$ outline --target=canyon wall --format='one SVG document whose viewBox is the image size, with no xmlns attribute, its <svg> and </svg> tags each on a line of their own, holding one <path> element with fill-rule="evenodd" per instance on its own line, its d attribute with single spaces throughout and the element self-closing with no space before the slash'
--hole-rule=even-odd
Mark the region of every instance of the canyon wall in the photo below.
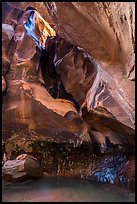
<svg viewBox="0 0 137 204">
<path fill-rule="evenodd" d="M 109 99 L 98 104 L 96 103 L 92 107 L 91 104 L 95 95 L 93 92 L 93 86 L 87 95 L 87 103 L 88 109 L 92 109 L 96 108 L 100 106 L 105 106 L 107 110 L 117 117 L 121 122 L 134 128 L 135 94 L 135 88 L 134 84 L 135 76 L 135 55 L 134 45 L 135 37 L 135 4 L 132 2 L 110 2 L 64 2 L 46 2 L 45 4 L 47 9 L 55 24 L 55 27 L 59 34 L 61 36 L 67 40 L 89 52 L 91 56 L 95 59 L 99 67 L 100 76 L 97 77 L 100 78 L 94 86 L 98 87 L 99 81 L 105 81 L 101 84 L 103 90 L 104 88 L 110 95 L 114 97 L 113 101 L 110 108 L 108 103 Z M 127 122 L 125 118 L 130 118 Z M 118 103 L 116 102 L 118 97 Z M 117 108 L 113 107 L 117 105 Z M 126 112 L 124 117 L 124 112 Z"/>
<path fill-rule="evenodd" d="M 135 107 L 134 44 L 134 29 L 135 24 L 134 7 L 134 3 L 126 2 L 36 2 L 2 2 L 2 9 L 2 89 L 3 95 L 2 118 L 3 155 L 6 155 L 6 159 L 14 159 L 21 154 L 30 154 L 38 159 L 46 172 L 53 174 L 71 176 L 111 183 L 125 183 L 129 185 L 134 183 L 135 114 Z M 108 168 L 111 173 L 108 176 Z M 106 166 L 102 172 L 103 165 Z M 128 169 L 126 173 L 124 169 Z"/>
</svg>

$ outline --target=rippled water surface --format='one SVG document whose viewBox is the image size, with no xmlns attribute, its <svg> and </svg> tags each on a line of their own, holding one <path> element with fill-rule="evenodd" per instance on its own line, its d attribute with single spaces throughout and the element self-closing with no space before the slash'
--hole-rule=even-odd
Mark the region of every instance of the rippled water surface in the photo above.
<svg viewBox="0 0 137 204">
<path fill-rule="evenodd" d="M 33 181 L 29 181 L 17 183 L 11 183 L 3 181 L 2 186 L 2 202 L 22 202 L 20 201 L 29 202 L 33 202 L 37 201 L 42 202 L 134 202 L 135 200 L 135 194 L 126 189 L 107 184 L 103 184 L 103 185 L 98 184 L 87 181 L 80 181 L 82 180 L 63 178 L 46 177 L 39 180 Z"/>
</svg>

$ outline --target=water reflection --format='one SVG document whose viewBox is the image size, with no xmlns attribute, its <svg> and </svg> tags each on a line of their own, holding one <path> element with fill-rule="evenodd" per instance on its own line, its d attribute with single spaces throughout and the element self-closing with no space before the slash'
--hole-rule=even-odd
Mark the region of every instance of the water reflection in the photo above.
<svg viewBox="0 0 137 204">
<path fill-rule="evenodd" d="M 30 181 L 18 183 L 8 183 L 4 181 L 3 180 L 2 189 L 2 201 L 5 202 L 22 202 L 20 201 L 29 202 L 33 202 L 37 201 L 42 202 L 134 202 L 135 200 L 135 194 L 130 192 L 126 189 L 118 187 L 112 185 L 104 184 L 99 185 L 95 183 L 92 183 L 88 181 L 81 181 L 76 179 L 60 178 L 59 178 L 50 177 L 46 178 L 34 181 Z"/>
</svg>

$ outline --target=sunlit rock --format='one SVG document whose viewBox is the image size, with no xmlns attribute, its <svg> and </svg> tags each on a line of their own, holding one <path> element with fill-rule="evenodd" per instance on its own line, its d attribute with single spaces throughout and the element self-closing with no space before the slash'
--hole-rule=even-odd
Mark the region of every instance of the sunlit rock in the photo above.
<svg viewBox="0 0 137 204">
<path fill-rule="evenodd" d="M 54 31 L 49 25 L 40 15 L 37 11 L 31 10 L 27 10 L 21 15 L 16 26 L 15 31 L 14 37 L 12 38 L 9 45 L 8 46 L 9 51 L 8 54 L 9 55 L 11 56 L 13 63 L 20 63 L 29 60 L 34 57 L 34 55 L 38 53 L 36 49 L 36 44 L 41 51 L 42 47 L 43 49 L 48 35 L 49 36 L 56 35 Z M 13 52 L 13 47 L 15 47 L 15 49 Z M 11 52 L 10 49 L 10 48 L 12 48 Z M 29 50 L 28 48 L 29 45 Z M 39 63 L 39 58 L 38 61 Z"/>
</svg>

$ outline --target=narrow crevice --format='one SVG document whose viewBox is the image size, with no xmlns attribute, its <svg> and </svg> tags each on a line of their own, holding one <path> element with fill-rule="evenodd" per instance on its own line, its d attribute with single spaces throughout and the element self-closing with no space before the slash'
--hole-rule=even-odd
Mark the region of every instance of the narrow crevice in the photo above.
<svg viewBox="0 0 137 204">
<path fill-rule="evenodd" d="M 40 63 L 40 67 L 44 83 L 43 85 L 47 90 L 49 93 L 54 99 L 59 98 L 66 99 L 70 101 L 74 104 L 75 107 L 78 112 L 80 111 L 80 107 L 79 104 L 74 98 L 71 94 L 67 93 L 64 87 L 59 75 L 57 73 L 55 69 L 55 67 L 53 63 L 54 55 L 54 49 L 52 53 L 53 55 L 52 57 L 49 52 L 45 49 L 43 49 L 41 54 Z"/>
</svg>

